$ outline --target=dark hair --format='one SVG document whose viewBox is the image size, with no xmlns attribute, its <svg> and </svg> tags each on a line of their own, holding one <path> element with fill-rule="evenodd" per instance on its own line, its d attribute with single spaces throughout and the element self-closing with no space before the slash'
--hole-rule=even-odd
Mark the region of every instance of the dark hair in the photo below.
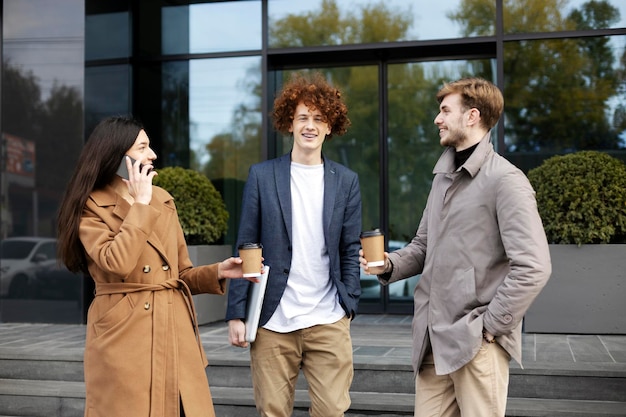
<svg viewBox="0 0 626 417">
<path fill-rule="evenodd" d="M 97 189 L 101 189 L 112 182 L 122 158 L 135 142 L 138 135 L 144 127 L 138 121 L 130 117 L 114 116 L 102 120 L 93 130 L 81 152 L 74 172 L 66 188 L 59 210 L 57 222 L 58 257 L 70 271 L 88 273 L 86 264 L 85 251 L 79 239 L 79 225 L 85 204 L 91 192 Z"/>
<path fill-rule="evenodd" d="M 295 72 L 275 100 L 273 111 L 274 127 L 281 132 L 287 134 L 292 124 L 297 106 L 301 102 L 312 109 L 319 110 L 325 122 L 329 124 L 331 132 L 326 139 L 331 139 L 334 134 L 343 136 L 351 122 L 347 116 L 348 109 L 342 99 L 340 91 L 330 85 L 320 73 L 316 72 L 309 77 Z"/>
<path fill-rule="evenodd" d="M 502 94 L 499 88 L 492 83 L 484 79 L 475 77 L 476 78 L 465 78 L 450 83 L 446 83 L 439 91 L 436 96 L 439 105 L 448 94 L 460 94 L 461 98 L 461 103 L 465 111 L 474 108 L 478 109 L 480 113 L 482 126 L 487 129 L 491 129 L 498 121 L 504 108 L 504 102 Z"/>
</svg>

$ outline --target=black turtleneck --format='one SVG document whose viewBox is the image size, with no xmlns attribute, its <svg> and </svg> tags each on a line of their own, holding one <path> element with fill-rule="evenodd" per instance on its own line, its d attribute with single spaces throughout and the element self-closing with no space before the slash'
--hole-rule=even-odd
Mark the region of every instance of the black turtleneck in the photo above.
<svg viewBox="0 0 626 417">
<path fill-rule="evenodd" d="M 455 152 L 455 169 L 457 169 L 464 164 L 471 155 L 476 148 L 478 144 L 479 143 L 476 144 L 463 150 Z"/>
</svg>

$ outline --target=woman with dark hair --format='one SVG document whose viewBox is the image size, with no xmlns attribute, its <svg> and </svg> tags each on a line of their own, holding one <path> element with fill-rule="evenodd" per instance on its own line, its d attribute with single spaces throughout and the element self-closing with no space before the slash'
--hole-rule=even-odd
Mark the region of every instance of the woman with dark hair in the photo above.
<svg viewBox="0 0 626 417">
<path fill-rule="evenodd" d="M 95 281 L 95 298 L 88 311 L 84 363 L 86 395 L 85 416 L 117 416 L 150 417 L 165 416 L 210 417 L 215 415 L 205 370 L 207 362 L 199 337 L 192 294 L 203 293 L 224 294 L 226 278 L 242 278 L 241 258 L 230 258 L 216 264 L 192 267 L 172 196 L 161 188 L 152 185 L 152 178 L 158 174 L 152 167 L 156 157 L 145 131 L 137 121 L 124 117 L 110 117 L 99 123 L 84 146 L 62 202 L 58 218 L 59 257 L 72 272 L 82 271 Z M 117 175 L 118 168 L 123 160 L 128 172 L 128 180 Z"/>
</svg>

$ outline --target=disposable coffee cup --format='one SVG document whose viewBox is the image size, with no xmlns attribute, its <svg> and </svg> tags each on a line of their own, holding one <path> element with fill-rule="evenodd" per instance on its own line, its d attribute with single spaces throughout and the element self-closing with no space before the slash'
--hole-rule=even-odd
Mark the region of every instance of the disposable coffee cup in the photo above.
<svg viewBox="0 0 626 417">
<path fill-rule="evenodd" d="M 384 266 L 385 262 L 384 255 L 384 234 L 378 229 L 361 232 L 360 238 L 363 251 L 363 256 L 367 261 L 367 267 L 375 267 Z"/>
<path fill-rule="evenodd" d="M 242 260 L 243 277 L 261 277 L 262 253 L 263 244 L 257 243 L 245 243 L 238 246 L 239 256 Z"/>
</svg>

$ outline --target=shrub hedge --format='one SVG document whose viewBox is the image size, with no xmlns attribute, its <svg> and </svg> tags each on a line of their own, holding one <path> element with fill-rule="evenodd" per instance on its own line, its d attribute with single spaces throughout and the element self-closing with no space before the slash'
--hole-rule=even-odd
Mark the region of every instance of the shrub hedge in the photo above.
<svg viewBox="0 0 626 417">
<path fill-rule="evenodd" d="M 529 171 L 528 177 L 536 192 L 538 209 L 543 221 L 549 243 L 565 244 L 626 243 L 626 165 L 620 160 L 605 153 L 594 151 L 580 151 L 572 154 L 555 156 L 545 160 L 542 165 Z"/>
<path fill-rule="evenodd" d="M 221 195 L 206 176 L 196 171 L 179 167 L 167 167 L 158 170 L 158 175 L 154 178 L 153 183 L 167 190 L 174 198 L 180 222 L 188 245 L 210 244 L 215 242 L 227 232 L 229 215 Z"/>
</svg>

